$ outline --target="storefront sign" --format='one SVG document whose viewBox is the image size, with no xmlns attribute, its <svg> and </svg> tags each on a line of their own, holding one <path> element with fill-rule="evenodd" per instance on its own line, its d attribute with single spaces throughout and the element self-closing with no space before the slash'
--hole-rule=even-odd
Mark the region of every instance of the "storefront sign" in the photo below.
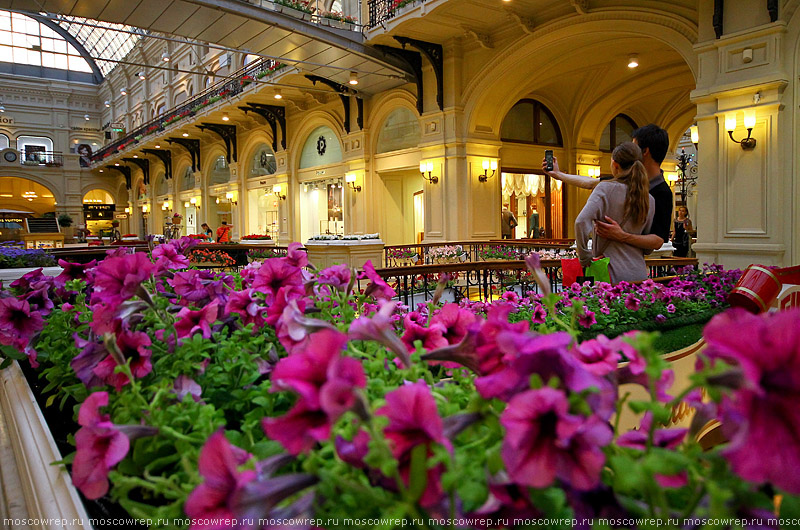
<svg viewBox="0 0 800 530">
<path fill-rule="evenodd" d="M 85 220 L 106 220 L 114 218 L 115 204 L 84 204 L 83 206 L 84 216 Z"/>
<path fill-rule="evenodd" d="M 124 213 L 116 213 L 114 217 L 116 218 L 114 219 L 126 219 L 128 218 L 128 214 Z"/>
<path fill-rule="evenodd" d="M 113 122 L 108 126 L 113 130 L 111 131 L 119 132 L 123 132 L 125 129 L 124 124 L 120 122 Z"/>
<path fill-rule="evenodd" d="M 317 170 L 315 173 L 316 176 L 321 176 L 326 174 L 326 170 Z"/>
<path fill-rule="evenodd" d="M 73 131 L 77 131 L 96 132 L 100 132 L 100 129 L 96 128 L 86 127 L 82 127 L 72 126 L 71 129 Z"/>
<path fill-rule="evenodd" d="M 10 125 L 14 124 L 14 118 L 9 116 L 0 116 L 0 125 Z"/>
</svg>

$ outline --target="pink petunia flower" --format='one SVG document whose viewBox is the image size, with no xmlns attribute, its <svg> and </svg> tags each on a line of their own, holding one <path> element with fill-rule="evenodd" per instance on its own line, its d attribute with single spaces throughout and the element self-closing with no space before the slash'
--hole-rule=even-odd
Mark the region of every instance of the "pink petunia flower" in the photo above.
<svg viewBox="0 0 800 530">
<path fill-rule="evenodd" d="M 372 296 L 376 299 L 390 300 L 396 296 L 396 292 L 378 275 L 370 259 L 363 265 L 363 274 L 359 277 L 369 279 L 371 283 L 367 287 L 364 294 L 368 296 Z"/>
<path fill-rule="evenodd" d="M 735 472 L 745 479 L 755 483 L 768 482 L 793 494 L 800 494 L 800 475 L 786 471 L 800 468 L 800 410 L 797 406 L 800 395 L 800 310 L 794 309 L 754 316 L 743 309 L 735 308 L 714 317 L 704 330 L 704 336 L 708 344 L 705 354 L 713 360 L 720 359 L 739 366 L 744 373 L 745 383 L 731 395 L 724 397 L 720 407 L 723 429 L 732 442 L 723 452 Z"/>
<path fill-rule="evenodd" d="M 514 396 L 501 416 L 500 422 L 507 429 L 502 449 L 502 457 L 507 471 L 512 480 L 518 484 L 535 488 L 549 487 L 557 478 L 580 490 L 589 490 L 598 484 L 605 459 L 601 448 L 611 442 L 613 434 L 609 425 L 596 417 L 586 418 L 569 414 L 569 405 L 566 395 L 561 391 L 550 388 L 544 388 L 537 390 L 530 390 Z"/>
<path fill-rule="evenodd" d="M 145 332 L 122 330 L 116 337 L 116 347 L 121 358 L 130 361 L 130 369 L 133 376 L 137 378 L 142 378 L 149 374 L 152 370 L 150 359 L 152 351 L 148 348 L 152 342 Z M 106 358 L 95 366 L 93 373 L 107 384 L 113 385 L 118 392 L 130 382 L 127 375 L 123 373 L 115 373 L 115 369 L 118 364 L 117 355 L 109 354 Z"/>
<path fill-rule="evenodd" d="M 118 257 L 109 257 L 102 261 L 94 270 L 94 291 L 91 299 L 106 301 L 112 305 L 128 299 L 135 295 L 142 282 L 150 278 L 155 268 L 153 264 L 145 253 L 128 254 Z"/>
<path fill-rule="evenodd" d="M 380 343 L 396 354 L 406 368 L 411 367 L 411 362 L 405 345 L 401 339 L 397 335 L 393 326 L 391 316 L 394 312 L 396 306 L 396 302 L 392 302 L 382 301 L 379 311 L 371 316 L 362 316 L 351 323 L 348 334 L 351 339 L 356 340 L 373 340 Z"/>
<path fill-rule="evenodd" d="M 28 301 L 10 297 L 8 298 L 0 298 L 0 344 L 13 346 L 20 350 L 24 349 L 32 337 L 45 326 L 42 315 L 37 312 L 32 312 Z"/>
<path fill-rule="evenodd" d="M 622 357 L 619 352 L 622 348 L 622 341 L 619 339 L 610 340 L 602 334 L 595 339 L 587 340 L 573 347 L 570 351 L 586 369 L 598 376 L 603 376 L 617 369 L 618 363 Z"/>
<path fill-rule="evenodd" d="M 442 335 L 450 345 L 456 344 L 461 341 L 465 337 L 470 326 L 474 324 L 477 318 L 475 314 L 467 310 L 461 309 L 457 304 L 451 303 L 446 303 L 439 311 L 435 313 L 431 319 L 431 325 L 440 325 L 443 329 Z"/>
<path fill-rule="evenodd" d="M 430 454 L 432 444 L 439 444 L 451 449 L 451 444 L 444 435 L 443 422 L 437 410 L 435 401 L 427 385 L 423 381 L 399 387 L 386 395 L 386 405 L 377 410 L 375 414 L 386 416 L 390 422 L 383 432 L 391 446 L 393 456 L 399 461 L 399 470 L 402 480 L 408 485 L 410 477 L 411 457 L 412 450 L 419 445 L 426 445 Z M 425 490 L 420 499 L 420 504 L 424 507 L 435 505 L 441 498 L 443 494 L 440 483 L 440 478 L 444 468 L 441 463 L 427 470 L 428 478 Z"/>
<path fill-rule="evenodd" d="M 271 303 L 273 299 L 280 289 L 288 287 L 296 291 L 301 295 L 303 294 L 302 277 L 300 268 L 294 265 L 286 258 L 275 258 L 265 260 L 261 266 L 256 272 L 252 284 L 253 289 L 267 294 L 267 302 Z"/>
<path fill-rule="evenodd" d="M 267 308 L 262 305 L 261 301 L 250 288 L 242 291 L 235 291 L 230 294 L 224 309 L 224 314 L 235 313 L 239 315 L 243 325 L 254 324 L 254 331 L 259 329 L 264 326 Z"/>
<path fill-rule="evenodd" d="M 164 243 L 155 247 L 152 252 L 152 256 L 157 259 L 156 264 L 157 271 L 161 272 L 173 269 L 184 269 L 189 267 L 189 259 L 179 251 L 179 249 L 173 243 Z"/>
<path fill-rule="evenodd" d="M 218 319 L 219 307 L 216 301 L 199 310 L 193 311 L 186 307 L 182 308 L 176 316 L 177 320 L 175 327 L 178 338 L 190 337 L 199 331 L 202 335 L 206 339 L 211 337 L 211 325 Z"/>
</svg>

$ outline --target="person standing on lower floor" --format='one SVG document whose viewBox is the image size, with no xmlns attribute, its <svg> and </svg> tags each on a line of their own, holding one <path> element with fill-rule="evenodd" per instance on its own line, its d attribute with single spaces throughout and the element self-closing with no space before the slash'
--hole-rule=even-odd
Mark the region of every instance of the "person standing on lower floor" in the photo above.
<svg viewBox="0 0 800 530">
<path fill-rule="evenodd" d="M 679 206 L 673 228 L 673 237 L 672 241 L 675 248 L 673 255 L 675 257 L 687 257 L 690 245 L 690 233 L 693 229 L 691 220 L 689 218 L 688 208 L 685 206 Z"/>
<path fill-rule="evenodd" d="M 230 242 L 231 240 L 230 236 L 231 226 L 227 225 L 227 221 L 222 221 L 221 226 L 217 229 L 216 233 L 217 237 L 217 242 L 220 243 Z"/>
<path fill-rule="evenodd" d="M 513 238 L 513 231 L 518 224 L 517 220 L 513 213 L 509 209 L 508 204 L 504 204 L 501 213 L 501 233 L 503 239 L 509 239 Z"/>
</svg>

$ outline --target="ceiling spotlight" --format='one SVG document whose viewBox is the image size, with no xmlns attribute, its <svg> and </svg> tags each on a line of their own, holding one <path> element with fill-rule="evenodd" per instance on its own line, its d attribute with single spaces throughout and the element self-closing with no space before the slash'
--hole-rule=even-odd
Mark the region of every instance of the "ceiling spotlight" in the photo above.
<svg viewBox="0 0 800 530">
<path fill-rule="evenodd" d="M 127 89 L 125 88 L 121 88 L 120 91 L 121 95 L 127 95 Z"/>
<path fill-rule="evenodd" d="M 188 137 L 189 135 L 189 134 L 185 132 L 183 133 L 182 134 L 183 137 Z"/>
<path fill-rule="evenodd" d="M 120 164 L 118 163 L 113 164 L 116 166 L 120 166 Z"/>
<path fill-rule="evenodd" d="M 157 149 L 161 148 L 160 144 L 156 144 L 154 147 Z"/>
<path fill-rule="evenodd" d="M 145 80 L 146 78 L 145 73 L 140 71 L 138 74 L 139 79 L 141 80 Z"/>
<path fill-rule="evenodd" d="M 138 155 L 134 154 L 133 157 L 134 158 L 138 158 Z"/>
<path fill-rule="evenodd" d="M 281 89 L 277 88 L 275 90 L 274 98 L 279 100 L 282 99 Z"/>
<path fill-rule="evenodd" d="M 84 117 L 85 120 L 88 121 L 90 120 L 90 116 L 87 114 L 85 114 Z"/>
<path fill-rule="evenodd" d="M 105 107 L 109 108 L 110 106 L 110 102 L 109 100 L 105 100 L 104 103 Z"/>
<path fill-rule="evenodd" d="M 223 113 L 222 120 L 225 121 L 229 121 L 230 118 L 229 117 L 228 113 Z"/>
<path fill-rule="evenodd" d="M 164 62 L 168 62 L 170 61 L 170 57 L 166 49 L 165 50 L 162 55 L 162 59 Z"/>
<path fill-rule="evenodd" d="M 629 61 L 627 66 L 630 68 L 635 68 L 639 66 L 638 55 L 639 54 L 631 54 L 629 57 Z"/>
<path fill-rule="evenodd" d="M 350 72 L 350 77 L 349 84 L 352 85 L 357 85 L 359 81 L 358 80 L 358 76 L 357 72 L 353 71 Z"/>
<path fill-rule="evenodd" d="M 0 104 L 0 113 L 4 113 L 5 112 L 5 108 L 3 104 Z"/>
<path fill-rule="evenodd" d="M 99 169 L 99 172 L 102 173 L 105 171 L 103 169 Z"/>
</svg>

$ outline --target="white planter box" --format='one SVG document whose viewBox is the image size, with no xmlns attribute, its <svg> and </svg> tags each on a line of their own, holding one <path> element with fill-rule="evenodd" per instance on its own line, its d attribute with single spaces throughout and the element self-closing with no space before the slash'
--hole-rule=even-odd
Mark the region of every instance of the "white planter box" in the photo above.
<svg viewBox="0 0 800 530">
<path fill-rule="evenodd" d="M 309 261 L 319 269 L 326 268 L 333 265 L 344 263 L 357 269 L 362 268 L 365 262 L 370 260 L 375 267 L 380 267 L 383 261 L 384 242 L 379 239 L 371 239 L 367 240 L 308 240 L 305 245 L 308 252 Z"/>
<path fill-rule="evenodd" d="M 0 280 L 6 285 L 11 282 L 38 268 L 37 266 L 33 268 L 24 268 L 0 269 Z M 49 276 L 58 276 L 64 269 L 56 265 L 56 267 L 46 267 L 42 268 L 43 274 Z"/>
<path fill-rule="evenodd" d="M 65 467 L 50 464 L 63 459 L 23 374 L 15 361 L 10 367 L 0 372 L 0 459 L 0 476 L 5 502 L 0 504 L 3 517 L 26 518 L 39 524 L 9 526 L 9 528 L 30 528 L 40 530 L 83 530 L 92 529 L 88 515 Z"/>
<path fill-rule="evenodd" d="M 243 245 L 252 245 L 271 246 L 275 246 L 275 240 L 240 240 L 239 243 Z"/>
</svg>

